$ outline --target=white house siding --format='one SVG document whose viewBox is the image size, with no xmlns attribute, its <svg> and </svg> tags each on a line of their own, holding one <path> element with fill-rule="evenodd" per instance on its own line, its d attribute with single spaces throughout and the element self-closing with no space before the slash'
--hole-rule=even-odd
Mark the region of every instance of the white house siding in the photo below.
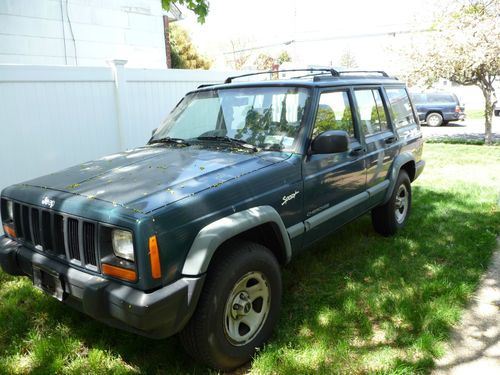
<svg viewBox="0 0 500 375">
<path fill-rule="evenodd" d="M 105 66 L 108 59 L 128 59 L 127 67 L 158 68 L 166 68 L 165 46 L 161 0 L 0 0 L 0 64 L 72 65 L 85 66 Z"/>
</svg>

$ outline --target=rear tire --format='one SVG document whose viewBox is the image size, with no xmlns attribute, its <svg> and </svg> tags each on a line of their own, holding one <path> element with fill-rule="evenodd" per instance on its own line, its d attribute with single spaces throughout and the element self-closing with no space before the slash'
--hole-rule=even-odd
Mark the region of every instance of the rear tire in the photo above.
<svg viewBox="0 0 500 375">
<path fill-rule="evenodd" d="M 426 121 L 427 125 L 432 127 L 436 127 L 440 126 L 443 122 L 443 118 L 441 114 L 434 112 L 427 114 Z"/>
<path fill-rule="evenodd" d="M 248 361 L 258 348 L 269 338 L 278 319 L 281 303 L 282 287 L 280 269 L 278 262 L 270 250 L 260 244 L 236 241 L 228 243 L 218 250 L 208 271 L 207 278 L 194 315 L 180 334 L 181 342 L 188 353 L 198 361 L 216 369 L 227 371 L 237 368 Z"/>
<path fill-rule="evenodd" d="M 410 180 L 406 171 L 401 170 L 395 185 L 394 190 L 388 202 L 380 206 L 374 208 L 371 213 L 372 217 L 372 224 L 375 230 L 384 236 L 390 236 L 396 234 L 398 230 L 404 226 L 410 213 L 411 205 L 411 185 Z"/>
</svg>

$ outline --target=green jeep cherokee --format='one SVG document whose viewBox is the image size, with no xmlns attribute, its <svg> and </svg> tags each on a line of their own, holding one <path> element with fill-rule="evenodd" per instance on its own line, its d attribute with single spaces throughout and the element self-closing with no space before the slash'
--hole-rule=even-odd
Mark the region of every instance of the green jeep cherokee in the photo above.
<svg viewBox="0 0 500 375">
<path fill-rule="evenodd" d="M 185 348 L 194 358 L 214 368 L 229 370 L 243 364 L 270 336 L 279 316 L 282 291 L 280 268 L 314 242 L 370 210 L 375 230 L 383 235 L 392 235 L 407 222 L 411 204 L 411 183 L 423 170 L 422 137 L 417 118 L 404 83 L 381 72 L 343 72 L 320 70 L 296 71 L 299 76 L 292 79 L 254 82 L 232 82 L 236 77 L 228 78 L 224 84 L 203 86 L 185 96 L 145 146 L 105 157 L 4 189 L 1 195 L 1 215 L 5 236 L 0 237 L 0 265 L 7 274 L 29 276 L 37 288 L 104 323 L 152 338 L 164 338 L 178 333 Z"/>
</svg>

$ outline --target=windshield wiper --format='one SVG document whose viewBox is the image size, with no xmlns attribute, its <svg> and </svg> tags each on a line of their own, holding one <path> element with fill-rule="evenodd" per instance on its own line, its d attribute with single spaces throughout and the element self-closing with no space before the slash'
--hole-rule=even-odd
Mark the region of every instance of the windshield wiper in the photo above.
<svg viewBox="0 0 500 375">
<path fill-rule="evenodd" d="M 190 146 L 190 143 L 188 142 L 184 139 L 180 138 L 168 137 L 163 137 L 165 138 L 154 139 L 148 142 L 148 144 L 154 144 L 163 143 L 167 144 L 168 143 L 172 143 L 186 146 Z"/>
<path fill-rule="evenodd" d="M 258 152 L 259 150 L 256 146 L 246 142 L 243 140 L 226 136 L 200 136 L 195 138 L 195 139 L 205 141 L 212 141 L 226 143 L 239 147 L 246 150 L 250 150 L 254 152 Z"/>
</svg>

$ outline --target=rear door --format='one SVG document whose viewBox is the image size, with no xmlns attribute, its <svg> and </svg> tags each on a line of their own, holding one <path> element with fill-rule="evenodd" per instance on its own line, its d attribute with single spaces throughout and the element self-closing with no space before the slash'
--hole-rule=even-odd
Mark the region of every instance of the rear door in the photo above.
<svg viewBox="0 0 500 375">
<path fill-rule="evenodd" d="M 366 153 L 366 176 L 367 174 L 366 186 L 367 190 L 370 194 L 370 202 L 372 205 L 378 202 L 383 196 L 389 184 L 388 177 L 389 170 L 394 159 L 398 152 L 398 138 L 388 119 L 388 113 L 381 87 L 358 87 L 354 89 L 354 97 L 356 105 L 356 114 L 360 130 L 363 134 L 364 138 Z"/>
</svg>

